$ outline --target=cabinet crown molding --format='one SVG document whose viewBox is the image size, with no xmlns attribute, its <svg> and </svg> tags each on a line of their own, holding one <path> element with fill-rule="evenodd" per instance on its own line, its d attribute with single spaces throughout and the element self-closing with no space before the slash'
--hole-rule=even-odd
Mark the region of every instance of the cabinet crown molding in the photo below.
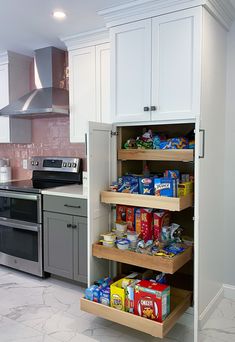
<svg viewBox="0 0 235 342">
<path fill-rule="evenodd" d="M 72 50 L 79 48 L 95 45 L 104 43 L 108 43 L 110 41 L 109 36 L 109 32 L 107 28 L 102 28 L 100 29 L 84 32 L 77 34 L 65 37 L 61 37 L 60 40 L 64 42 L 67 47 L 69 51 Z"/>
<path fill-rule="evenodd" d="M 98 11 L 99 15 L 103 16 L 107 27 L 111 27 L 123 24 L 128 22 L 135 21 L 148 18 L 157 16 L 173 12 L 198 6 L 204 6 L 213 16 L 217 18 L 228 31 L 232 23 L 235 18 L 235 9 L 232 5 L 229 0 L 135 0 L 125 4 Z"/>
</svg>

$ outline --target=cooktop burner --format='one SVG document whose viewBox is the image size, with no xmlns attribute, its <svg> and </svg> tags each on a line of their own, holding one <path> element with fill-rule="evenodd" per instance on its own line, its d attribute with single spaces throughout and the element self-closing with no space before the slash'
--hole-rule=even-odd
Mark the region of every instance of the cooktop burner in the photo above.
<svg viewBox="0 0 235 342">
<path fill-rule="evenodd" d="M 32 157 L 30 165 L 32 170 L 33 170 L 32 179 L 11 181 L 6 183 L 0 183 L 0 190 L 5 190 L 21 192 L 37 193 L 41 193 L 41 190 L 50 188 L 72 184 L 82 184 L 81 178 L 82 179 L 81 175 L 82 169 L 81 160 L 80 158 L 58 157 Z"/>
</svg>

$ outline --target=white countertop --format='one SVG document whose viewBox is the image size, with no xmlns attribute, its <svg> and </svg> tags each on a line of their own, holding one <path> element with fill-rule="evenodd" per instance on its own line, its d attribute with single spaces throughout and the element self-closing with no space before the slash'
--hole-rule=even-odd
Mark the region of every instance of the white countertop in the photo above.
<svg viewBox="0 0 235 342">
<path fill-rule="evenodd" d="M 76 184 L 72 185 L 62 186 L 45 190 L 42 191 L 42 194 L 45 195 L 63 196 L 76 198 L 87 199 L 87 188 L 85 188 L 81 185 Z"/>
</svg>

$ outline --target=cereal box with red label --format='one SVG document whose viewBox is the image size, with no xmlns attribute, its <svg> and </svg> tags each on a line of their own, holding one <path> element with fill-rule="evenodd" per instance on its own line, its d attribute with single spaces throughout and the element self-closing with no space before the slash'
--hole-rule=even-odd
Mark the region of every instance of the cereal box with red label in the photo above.
<svg viewBox="0 0 235 342">
<path fill-rule="evenodd" d="M 134 314 L 153 320 L 160 322 L 163 322 L 170 313 L 170 287 L 167 285 L 157 283 L 146 280 L 142 280 L 135 286 L 134 303 Z"/>
<path fill-rule="evenodd" d="M 171 215 L 169 211 L 165 210 L 156 210 L 153 215 L 153 236 L 154 240 L 160 240 L 161 238 L 162 227 L 164 226 L 168 226 L 170 225 L 170 221 Z"/>
<path fill-rule="evenodd" d="M 153 214 L 152 209 L 142 208 L 140 209 L 141 229 L 141 234 L 144 241 L 145 242 L 149 241 L 147 240 L 152 240 L 153 234 Z"/>
</svg>

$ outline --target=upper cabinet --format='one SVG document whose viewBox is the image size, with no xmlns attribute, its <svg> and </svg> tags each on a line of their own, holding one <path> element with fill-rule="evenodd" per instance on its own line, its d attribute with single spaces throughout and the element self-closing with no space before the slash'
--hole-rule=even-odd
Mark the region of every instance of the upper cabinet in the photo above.
<svg viewBox="0 0 235 342">
<path fill-rule="evenodd" d="M 30 91 L 30 70 L 32 59 L 29 57 L 10 52 L 0 54 L 0 109 L 22 96 L 26 93 Z M 31 143 L 31 124 L 30 120 L 6 117 L 0 117 L 0 143 Z"/>
<path fill-rule="evenodd" d="M 200 111 L 200 100 L 199 96 L 200 84 L 200 46 L 199 13 L 197 8 L 172 13 L 117 26 L 111 28 L 111 111 L 114 122 L 152 121 L 180 120 L 196 118 Z"/>
<path fill-rule="evenodd" d="M 106 30 L 101 30 L 103 31 L 94 34 L 80 35 L 73 37 L 64 39 L 64 41 L 68 47 L 69 55 L 69 82 L 70 104 L 70 142 L 85 142 L 86 136 L 88 129 L 88 121 L 103 122 L 111 122 L 109 105 L 110 97 L 110 53 L 109 38 Z"/>
</svg>

